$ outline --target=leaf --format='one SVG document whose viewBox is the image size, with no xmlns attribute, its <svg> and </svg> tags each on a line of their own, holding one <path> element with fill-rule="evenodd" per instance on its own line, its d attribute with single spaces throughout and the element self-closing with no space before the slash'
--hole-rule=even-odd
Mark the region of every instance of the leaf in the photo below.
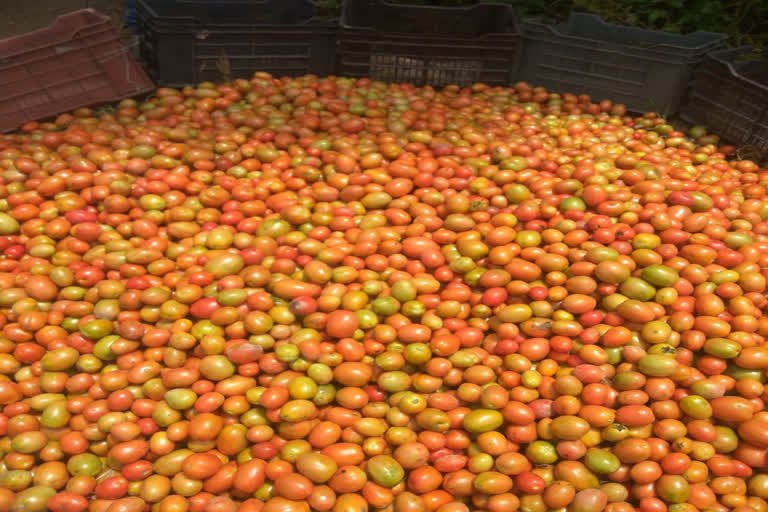
<svg viewBox="0 0 768 512">
<path fill-rule="evenodd" d="M 659 20 L 663 19 L 667 17 L 667 12 L 660 9 L 655 9 L 657 10 L 652 10 L 649 14 L 648 19 L 650 24 L 653 25 Z"/>
</svg>

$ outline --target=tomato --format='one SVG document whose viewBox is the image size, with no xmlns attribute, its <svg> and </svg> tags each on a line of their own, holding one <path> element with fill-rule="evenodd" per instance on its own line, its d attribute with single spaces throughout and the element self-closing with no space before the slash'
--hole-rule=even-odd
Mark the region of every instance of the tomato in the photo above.
<svg viewBox="0 0 768 512">
<path fill-rule="evenodd" d="M 53 512 L 82 512 L 88 509 L 88 500 L 84 497 L 73 493 L 61 492 L 51 498 L 47 503 L 47 508 Z"/>
<path fill-rule="evenodd" d="M 475 489 L 484 494 L 502 494 L 512 489 L 514 481 L 508 476 L 498 472 L 488 471 L 477 475 L 473 483 Z"/>
<path fill-rule="evenodd" d="M 586 453 L 584 458 L 586 466 L 595 473 L 604 474 L 608 474 L 613 473 L 619 469 L 621 463 L 617 456 L 605 450 L 595 449 L 589 449 Z"/>
<path fill-rule="evenodd" d="M 712 413 L 715 418 L 726 421 L 741 423 L 751 418 L 754 412 L 751 402 L 745 398 L 737 397 L 719 397 L 711 400 Z"/>
<path fill-rule="evenodd" d="M 275 491 L 282 497 L 292 500 L 303 500 L 307 498 L 311 495 L 313 488 L 312 481 L 306 477 L 295 473 L 281 475 L 275 481 Z"/>
<path fill-rule="evenodd" d="M 768 434 L 765 429 L 766 421 L 762 418 L 756 418 L 754 417 L 738 425 L 738 435 L 746 442 L 760 448 L 768 448 Z"/>
<path fill-rule="evenodd" d="M 576 440 L 581 438 L 589 429 L 589 423 L 580 417 L 568 415 L 555 417 L 550 425 L 550 429 L 553 435 L 559 439 L 568 440 Z"/>
<path fill-rule="evenodd" d="M 661 467 L 655 461 L 644 461 L 636 464 L 630 469 L 630 478 L 635 482 L 639 484 L 648 484 L 657 480 L 661 476 L 662 472 Z"/>
<path fill-rule="evenodd" d="M 192 418 L 188 427 L 189 435 L 192 439 L 196 439 L 202 441 L 207 441 L 215 439 L 223 427 L 223 423 L 220 417 L 211 413 L 202 413 Z"/>
<path fill-rule="evenodd" d="M 369 460 L 366 465 L 366 469 L 369 474 L 375 483 L 385 487 L 394 487 L 403 479 L 404 475 L 403 467 L 392 457 L 385 455 L 376 455 Z"/>
<path fill-rule="evenodd" d="M 443 475 L 433 467 L 429 466 L 423 466 L 413 469 L 409 474 L 407 480 L 408 488 L 418 493 L 424 493 L 432 491 L 440 487 L 440 486 L 443 481 Z"/>
<path fill-rule="evenodd" d="M 637 427 L 652 424 L 655 419 L 655 415 L 651 409 L 645 406 L 637 405 L 628 405 L 618 409 L 616 413 L 616 421 L 630 427 Z"/>
<path fill-rule="evenodd" d="M 554 481 L 545 489 L 542 498 L 546 505 L 551 508 L 566 507 L 572 502 L 576 494 L 576 490 L 570 483 L 561 481 Z"/>
<path fill-rule="evenodd" d="M 503 415 L 497 411 L 491 410 L 478 409 L 468 414 L 463 420 L 463 424 L 466 429 L 471 432 L 486 432 L 494 430 L 503 424 Z"/>
<path fill-rule="evenodd" d="M 265 512 L 309 512 L 309 506 L 306 502 L 290 500 L 282 497 L 273 497 L 265 503 L 261 510 Z"/>
<path fill-rule="evenodd" d="M 525 472 L 518 475 L 515 480 L 515 486 L 523 492 L 527 494 L 537 494 L 542 492 L 546 485 L 545 480 L 534 473 L 530 472 Z"/>
<path fill-rule="evenodd" d="M 358 327 L 358 321 L 356 315 L 349 311 L 337 310 L 328 315 L 326 327 L 327 330 L 330 335 L 340 338 L 351 336 Z"/>
<path fill-rule="evenodd" d="M 367 475 L 362 469 L 356 466 L 340 466 L 336 472 L 328 482 L 329 487 L 338 493 L 353 493 L 361 490 L 367 481 Z"/>
<path fill-rule="evenodd" d="M 127 493 L 129 486 L 129 482 L 125 477 L 119 476 L 113 476 L 115 477 L 110 477 L 100 482 L 96 487 L 94 491 L 97 497 L 105 499 L 115 499 L 123 497 Z"/>
<path fill-rule="evenodd" d="M 575 512 L 587 512 L 591 510 L 600 510 L 604 509 L 607 503 L 607 496 L 602 491 L 595 489 L 585 489 L 578 492 L 573 499 L 570 507 Z"/>
<path fill-rule="evenodd" d="M 233 475 L 232 484 L 233 488 L 245 492 L 253 492 L 261 486 L 265 479 L 265 473 L 266 465 L 263 460 L 254 459 L 238 467 Z"/>
</svg>

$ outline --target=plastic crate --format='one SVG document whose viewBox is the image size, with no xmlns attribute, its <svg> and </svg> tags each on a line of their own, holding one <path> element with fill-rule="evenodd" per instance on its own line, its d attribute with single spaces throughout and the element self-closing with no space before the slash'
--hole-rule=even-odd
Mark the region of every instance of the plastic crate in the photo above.
<svg viewBox="0 0 768 512">
<path fill-rule="evenodd" d="M 0 131 L 9 131 L 27 122 L 52 116 L 84 106 L 115 101 L 143 93 L 155 87 L 119 40 L 110 18 L 91 9 L 86 9 L 59 16 L 49 27 L 0 41 Z"/>
<path fill-rule="evenodd" d="M 266 71 L 278 76 L 295 76 L 307 74 L 327 75 L 333 72 L 338 20 L 317 19 L 314 15 L 314 5 L 307 0 L 225 1 L 209 2 L 197 0 L 136 0 L 138 31 L 142 34 L 141 55 L 154 79 L 160 84 L 177 87 L 204 81 L 220 81 L 235 78 L 249 78 L 255 71 Z"/>
<path fill-rule="evenodd" d="M 681 112 L 681 116 L 685 121 L 695 124 L 702 124 L 725 140 L 735 144 L 752 146 L 764 155 L 768 155 L 768 53 L 756 58 L 750 46 L 712 52 L 697 70 L 691 83 L 686 103 Z"/>
<path fill-rule="evenodd" d="M 124 7 L 125 15 L 123 21 L 128 27 L 133 34 L 137 34 L 137 25 L 136 4 L 136 0 L 124 0 Z"/>
<path fill-rule="evenodd" d="M 606 23 L 598 16 L 581 13 L 572 13 L 567 22 L 555 25 L 529 22 L 523 24 L 524 49 L 517 75 L 517 79 L 558 92 L 570 92 L 589 95 L 596 100 L 606 99 L 625 104 L 629 110 L 636 112 L 655 111 L 664 115 L 677 113 L 693 70 L 708 52 L 721 47 L 727 36 L 711 32 L 698 32 L 682 35 Z"/>
<path fill-rule="evenodd" d="M 131 0 L 149 21 L 156 26 L 176 27 L 180 24 L 203 25 L 225 23 L 273 25 L 301 24 L 315 16 L 315 5 L 309 0 Z"/>
<path fill-rule="evenodd" d="M 499 4 L 479 4 L 471 7 L 461 8 L 393 4 L 380 0 L 347 0 L 344 5 L 339 43 L 338 75 L 364 77 L 387 82 L 405 82 L 420 85 L 470 85 L 478 81 L 493 85 L 509 85 L 519 54 L 521 39 L 511 6 Z"/>
</svg>

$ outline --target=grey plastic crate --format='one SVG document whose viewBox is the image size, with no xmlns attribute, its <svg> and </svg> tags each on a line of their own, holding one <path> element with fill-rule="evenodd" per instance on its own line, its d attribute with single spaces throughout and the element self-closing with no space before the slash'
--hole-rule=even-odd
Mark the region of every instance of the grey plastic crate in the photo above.
<svg viewBox="0 0 768 512">
<path fill-rule="evenodd" d="M 763 154 L 768 156 L 768 53 L 764 53 L 762 57 L 757 57 L 750 46 L 711 52 L 697 70 L 692 81 L 687 100 L 681 112 L 681 117 L 687 122 L 704 125 L 730 143 L 751 146 Z"/>
<path fill-rule="evenodd" d="M 728 36 L 711 32 L 698 32 L 682 35 L 606 23 L 599 16 L 573 12 L 567 22 L 555 25 L 527 22 L 523 24 L 524 49 L 516 77 L 535 86 L 542 86 L 554 92 L 568 92 L 590 95 L 594 100 L 609 99 L 616 103 L 623 103 L 633 112 L 655 111 L 667 115 L 677 112 L 693 70 L 708 52 L 720 48 Z"/>
</svg>

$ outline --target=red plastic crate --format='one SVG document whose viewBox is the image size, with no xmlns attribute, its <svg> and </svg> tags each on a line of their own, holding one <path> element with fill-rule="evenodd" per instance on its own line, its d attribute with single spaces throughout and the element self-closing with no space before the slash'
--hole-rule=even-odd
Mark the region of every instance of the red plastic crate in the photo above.
<svg viewBox="0 0 768 512">
<path fill-rule="evenodd" d="M 60 16 L 48 27 L 15 37 L 0 41 L 0 132 L 10 131 L 27 122 L 49 117 L 84 106 L 115 101 L 151 90 L 155 86 L 120 41 L 109 17 L 89 8 Z"/>
</svg>

